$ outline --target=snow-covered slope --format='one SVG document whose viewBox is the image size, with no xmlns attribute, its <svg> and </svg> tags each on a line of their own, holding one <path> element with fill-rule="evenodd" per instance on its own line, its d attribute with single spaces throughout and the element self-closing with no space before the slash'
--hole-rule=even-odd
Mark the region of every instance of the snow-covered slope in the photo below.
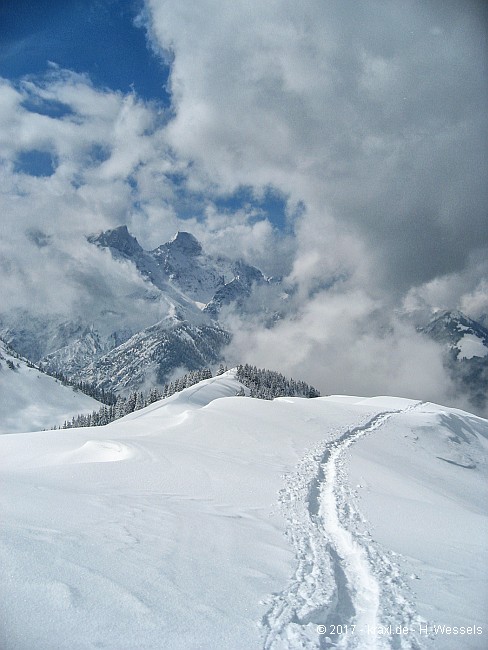
<svg viewBox="0 0 488 650">
<path fill-rule="evenodd" d="M 30 431 L 62 425 L 64 421 L 79 413 L 87 413 L 100 408 L 101 404 L 97 401 L 70 387 L 62 385 L 60 382 L 31 366 L 23 359 L 13 354 L 11 350 L 0 340 L 0 433 Z"/>
<path fill-rule="evenodd" d="M 232 371 L 194 386 L 105 427 L 1 436 L 0 459 L 2 474 L 0 552 L 1 572 L 0 646 L 6 650 L 107 648 L 112 650 L 302 648 L 486 648 L 487 545 L 487 421 L 460 411 L 394 398 L 282 398 L 269 402 L 234 396 L 240 387 Z M 433 631 L 433 624 L 472 629 L 468 635 Z"/>
<path fill-rule="evenodd" d="M 488 646 L 488 573 L 486 566 L 488 543 L 488 422 L 461 411 L 441 408 L 432 404 L 424 404 L 419 408 L 400 413 L 374 435 L 358 442 L 351 451 L 350 482 L 355 487 L 361 512 L 367 520 L 372 537 L 395 554 L 405 574 L 411 578 L 417 609 L 432 625 L 482 627 L 484 634 L 472 636 L 438 633 L 438 648 L 484 648 Z M 388 578 L 388 564 L 379 573 Z"/>
</svg>

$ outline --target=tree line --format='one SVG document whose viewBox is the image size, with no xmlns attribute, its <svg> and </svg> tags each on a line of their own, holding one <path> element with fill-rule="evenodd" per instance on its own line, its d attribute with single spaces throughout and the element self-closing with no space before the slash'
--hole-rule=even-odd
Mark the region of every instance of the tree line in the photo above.
<svg viewBox="0 0 488 650">
<path fill-rule="evenodd" d="M 97 411 L 94 410 L 91 414 L 78 414 L 58 428 L 65 429 L 78 427 L 99 426 L 106 425 L 113 421 L 133 412 L 141 409 L 155 402 L 168 397 L 205 379 L 212 378 L 212 374 L 210 369 L 204 369 L 192 371 L 173 381 L 165 385 L 163 389 L 155 387 L 146 392 L 138 391 L 133 391 L 128 396 L 116 395 L 113 403 L 104 405 Z"/>
<path fill-rule="evenodd" d="M 289 379 L 278 372 L 260 368 L 246 364 L 237 366 L 237 371 L 236 378 L 243 384 L 250 389 L 250 396 L 261 399 L 271 400 L 277 397 L 295 397 L 315 398 L 320 396 L 320 392 L 316 389 L 303 381 L 297 381 L 293 379 Z"/>
</svg>

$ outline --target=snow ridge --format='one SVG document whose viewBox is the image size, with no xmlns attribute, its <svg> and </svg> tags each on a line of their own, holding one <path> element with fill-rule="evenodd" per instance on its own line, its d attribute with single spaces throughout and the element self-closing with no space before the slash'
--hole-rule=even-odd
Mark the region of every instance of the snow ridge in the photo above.
<svg viewBox="0 0 488 650">
<path fill-rule="evenodd" d="M 386 648 L 419 649 L 421 645 L 411 624 L 419 619 L 405 594 L 408 589 L 390 555 L 378 546 L 364 528 L 364 520 L 352 503 L 344 469 L 345 451 L 361 438 L 373 432 L 395 415 L 421 406 L 419 401 L 404 409 L 380 412 L 364 424 L 348 429 L 334 442 L 321 442 L 300 461 L 296 472 L 285 476 L 285 487 L 280 491 L 279 500 L 287 525 L 287 535 L 294 547 L 298 561 L 297 568 L 287 587 L 268 601 L 269 608 L 261 623 L 265 631 L 264 649 L 269 650 L 296 648 Z M 401 635 L 377 634 L 379 626 L 407 626 L 411 632 Z"/>
</svg>

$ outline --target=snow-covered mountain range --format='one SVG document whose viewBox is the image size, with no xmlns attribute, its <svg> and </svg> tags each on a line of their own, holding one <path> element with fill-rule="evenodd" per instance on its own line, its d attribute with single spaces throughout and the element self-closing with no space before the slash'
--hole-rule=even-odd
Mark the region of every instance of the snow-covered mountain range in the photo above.
<svg viewBox="0 0 488 650">
<path fill-rule="evenodd" d="M 206 324 L 195 325 L 185 321 L 172 320 L 170 323 L 162 321 L 135 334 L 126 341 L 76 373 L 75 377 L 93 384 L 97 387 L 126 393 L 131 390 L 164 385 L 177 369 L 181 375 L 188 370 L 194 370 L 217 365 L 221 358 L 220 350 L 230 339 L 229 333 L 216 325 Z"/>
<path fill-rule="evenodd" d="M 460 311 L 443 311 L 434 314 L 433 318 L 423 330 L 438 341 L 442 342 L 448 346 L 455 358 L 460 361 L 475 358 L 485 358 L 488 354 L 488 331 L 484 326 L 468 317 Z"/>
<path fill-rule="evenodd" d="M 187 232 L 178 232 L 172 240 L 163 244 L 152 251 L 144 251 L 135 238 L 130 235 L 125 225 L 88 238 L 90 242 L 109 249 L 113 255 L 128 259 L 134 264 L 141 274 L 156 287 L 170 296 L 181 310 L 188 309 L 193 310 L 195 305 L 204 311 L 207 304 L 211 302 L 225 304 L 224 295 L 229 295 L 234 300 L 241 296 L 237 286 L 244 292 L 254 283 L 263 283 L 267 281 L 260 271 L 240 260 L 234 261 L 223 256 L 213 257 L 205 254 L 201 245 L 193 235 Z M 227 285 L 231 285 L 231 290 L 225 291 Z M 218 313 L 214 307 L 212 313 Z"/>
<path fill-rule="evenodd" d="M 178 232 L 173 239 L 151 251 L 145 251 L 124 225 L 115 229 L 89 236 L 88 241 L 109 254 L 130 286 L 133 276 L 140 283 L 119 301 L 116 310 L 108 307 L 99 313 L 92 310 L 85 317 L 67 321 L 64 315 L 46 315 L 25 311 L 2 314 L 0 318 L 0 334 L 6 342 L 28 358 L 52 372 L 60 372 L 72 380 L 94 382 L 97 386 L 119 391 L 128 391 L 167 381 L 175 372 L 191 370 L 214 365 L 223 359 L 223 347 L 229 342 L 231 334 L 217 322 L 223 308 L 230 305 L 241 307 L 256 285 L 265 286 L 270 282 L 258 269 L 238 260 L 232 260 L 223 256 L 213 257 L 205 254 L 199 242 L 190 233 Z M 88 292 L 94 295 L 103 291 L 103 286 L 88 286 Z M 134 310 L 140 315 L 135 321 L 145 326 L 137 328 L 131 320 Z"/>
<path fill-rule="evenodd" d="M 169 241 L 152 250 L 145 250 L 125 226 L 88 236 L 84 255 L 95 254 L 96 269 L 83 268 L 76 273 L 66 264 L 75 286 L 74 308 L 63 313 L 42 312 L 42 307 L 0 313 L 0 338 L 32 362 L 41 364 L 50 372 L 61 373 L 72 380 L 93 382 L 96 386 L 124 393 L 163 384 L 178 374 L 226 362 L 226 346 L 231 340 L 236 321 L 227 316 L 236 314 L 242 323 L 257 317 L 261 327 L 273 328 L 285 309 L 291 319 L 301 308 L 296 299 L 283 301 L 283 296 L 293 296 L 294 287 L 267 277 L 258 269 L 238 259 L 208 255 L 194 236 L 187 232 L 179 232 Z M 484 412 L 488 405 L 488 329 L 459 312 L 433 313 L 431 320 L 417 329 L 444 348 L 444 364 L 459 394 L 467 395 L 474 410 Z"/>
<path fill-rule="evenodd" d="M 285 397 L 269 401 L 235 396 L 245 391 L 232 369 L 105 426 L 0 436 L 1 475 L 0 586 L 0 646 L 5 650 L 103 647 L 108 650 L 216 648 L 282 650 L 308 648 L 481 650 L 486 647 L 487 620 L 488 482 L 488 421 L 455 409 L 393 397 L 366 398 L 339 396 L 311 399 Z"/>
</svg>

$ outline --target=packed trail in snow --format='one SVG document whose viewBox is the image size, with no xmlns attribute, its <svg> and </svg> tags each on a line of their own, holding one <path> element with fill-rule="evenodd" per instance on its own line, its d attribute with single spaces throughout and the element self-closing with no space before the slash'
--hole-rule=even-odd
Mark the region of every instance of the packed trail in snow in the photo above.
<svg viewBox="0 0 488 650">
<path fill-rule="evenodd" d="M 285 476 L 285 486 L 280 493 L 280 500 L 287 527 L 287 535 L 295 548 L 298 564 L 294 575 L 285 589 L 270 600 L 269 608 L 262 621 L 265 632 L 264 650 L 295 648 L 352 648 L 367 649 L 394 648 L 417 649 L 423 646 L 412 624 L 422 622 L 408 598 L 408 588 L 390 554 L 372 540 L 361 515 L 355 507 L 344 468 L 346 450 L 356 442 L 379 428 L 398 413 L 404 413 L 421 406 L 420 402 L 410 404 L 405 409 L 380 412 L 364 424 L 348 429 L 332 442 L 322 442 L 303 457 L 295 472 Z M 410 631 L 398 637 L 388 632 L 399 627 Z"/>
</svg>

